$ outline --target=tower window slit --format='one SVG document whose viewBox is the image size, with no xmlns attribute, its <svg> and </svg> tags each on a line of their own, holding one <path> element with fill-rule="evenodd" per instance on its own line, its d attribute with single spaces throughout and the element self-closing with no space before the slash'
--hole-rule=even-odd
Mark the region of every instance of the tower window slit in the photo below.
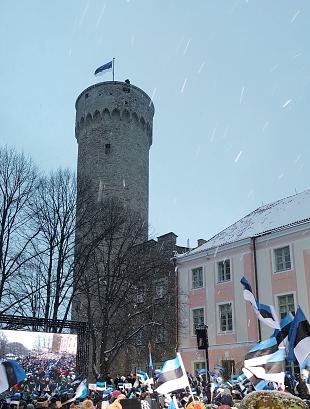
<svg viewBox="0 0 310 409">
<path fill-rule="evenodd" d="M 110 154 L 111 149 L 111 145 L 109 144 L 105 144 L 105 154 Z"/>
</svg>

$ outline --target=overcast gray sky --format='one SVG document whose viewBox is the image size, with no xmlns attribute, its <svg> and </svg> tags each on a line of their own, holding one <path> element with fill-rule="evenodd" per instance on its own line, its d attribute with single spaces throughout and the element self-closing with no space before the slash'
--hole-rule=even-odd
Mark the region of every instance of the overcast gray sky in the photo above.
<svg viewBox="0 0 310 409">
<path fill-rule="evenodd" d="M 115 57 L 116 81 L 128 79 L 153 97 L 155 108 L 153 143 L 150 153 L 150 222 L 154 236 L 173 231 L 179 236 L 178 244 L 184 245 L 188 237 L 193 247 L 197 238 L 209 238 L 260 205 L 310 188 L 310 121 L 310 46 L 310 0 L 304 0 L 106 0 L 2 0 L 0 4 L 0 38 L 1 54 L 0 77 L 1 92 L 0 113 L 0 144 L 10 144 L 32 156 L 38 166 L 48 171 L 60 167 L 76 168 L 77 147 L 74 135 L 75 99 L 84 88 L 98 81 L 111 80 L 111 72 L 99 78 L 92 76 L 95 69 Z"/>
</svg>

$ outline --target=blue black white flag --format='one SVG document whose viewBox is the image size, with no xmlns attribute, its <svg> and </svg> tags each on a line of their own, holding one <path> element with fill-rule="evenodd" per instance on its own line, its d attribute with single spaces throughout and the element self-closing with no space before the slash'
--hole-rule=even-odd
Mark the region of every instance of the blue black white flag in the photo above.
<svg viewBox="0 0 310 409">
<path fill-rule="evenodd" d="M 107 386 L 106 382 L 97 381 L 96 384 L 96 390 L 99 391 L 104 391 L 107 387 Z"/>
<path fill-rule="evenodd" d="M 215 365 L 214 369 L 221 373 L 222 375 L 224 372 L 224 367 L 219 364 Z"/>
<path fill-rule="evenodd" d="M 113 65 L 113 60 L 112 60 L 107 63 L 97 68 L 94 73 L 95 76 L 99 76 L 102 75 L 107 72 L 112 71 Z"/>
<path fill-rule="evenodd" d="M 143 371 L 139 370 L 137 370 L 136 373 L 137 378 L 141 381 L 142 384 L 148 381 L 149 377 L 147 373 Z"/>
<path fill-rule="evenodd" d="M 67 400 L 64 404 L 75 401 L 77 399 L 82 399 L 86 398 L 88 389 L 88 386 L 87 379 L 84 379 L 79 385 L 76 390 L 75 394 L 71 399 Z"/>
<path fill-rule="evenodd" d="M 274 306 L 263 304 L 257 303 L 256 299 L 252 290 L 252 288 L 246 277 L 242 277 L 240 282 L 244 287 L 243 294 L 245 300 L 250 302 L 257 317 L 261 321 L 270 327 L 277 329 L 279 329 L 280 325 L 276 314 Z"/>
<path fill-rule="evenodd" d="M 296 358 L 300 365 L 303 363 L 309 354 L 310 350 L 310 325 L 305 316 L 299 305 L 297 309 L 296 314 L 290 328 L 288 337 L 289 343 L 289 348 L 287 360 L 293 362 Z"/>
<path fill-rule="evenodd" d="M 249 361 L 256 360 L 252 362 L 254 362 L 254 367 L 256 364 L 256 362 L 260 361 L 265 360 L 265 357 L 270 355 L 278 351 L 278 346 L 277 341 L 275 337 L 271 337 L 257 344 L 247 353 L 245 357 L 245 361 Z"/>
<path fill-rule="evenodd" d="M 178 353 L 176 358 L 171 360 L 165 361 L 159 375 L 158 380 L 155 386 L 155 391 L 161 394 L 165 394 L 181 389 L 185 389 L 189 384 L 188 378 L 184 367 L 182 359 L 180 354 Z"/>
<path fill-rule="evenodd" d="M 6 361 L 1 363 L 0 366 L 0 393 L 1 393 L 7 390 L 14 385 L 17 384 L 22 381 L 26 378 L 26 373 L 22 367 L 14 360 L 9 360 L 11 361 Z"/>
<path fill-rule="evenodd" d="M 247 368 L 243 368 L 242 370 L 247 378 L 251 383 L 254 386 L 255 390 L 264 390 L 268 383 L 268 381 L 258 378 Z"/>
<path fill-rule="evenodd" d="M 266 356 L 265 362 L 261 361 L 261 363 L 256 366 L 250 366 L 245 360 L 245 366 L 258 378 L 266 380 L 275 382 L 279 384 L 284 385 L 285 370 L 285 357 L 283 349 L 281 349 L 269 356 Z"/>
<path fill-rule="evenodd" d="M 291 314 L 287 314 L 280 322 L 280 331 L 279 329 L 275 329 L 273 336 L 274 337 L 276 338 L 277 342 L 278 345 L 281 346 L 286 347 L 288 340 L 288 336 L 291 325 L 293 320 L 293 316 Z"/>
<path fill-rule="evenodd" d="M 285 356 L 283 348 L 279 349 L 277 341 L 275 337 L 270 337 L 270 338 L 257 344 L 247 353 L 245 357 L 244 366 L 254 374 L 257 378 L 266 380 L 276 382 L 280 384 L 284 384 L 285 362 Z"/>
</svg>

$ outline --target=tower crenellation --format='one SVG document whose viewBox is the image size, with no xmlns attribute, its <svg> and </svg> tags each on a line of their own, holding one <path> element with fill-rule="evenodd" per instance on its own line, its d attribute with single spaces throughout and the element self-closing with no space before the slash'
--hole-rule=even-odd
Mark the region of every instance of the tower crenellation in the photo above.
<svg viewBox="0 0 310 409">
<path fill-rule="evenodd" d="M 149 150 L 152 143 L 152 127 L 154 111 L 154 107 L 150 98 L 144 91 L 133 85 L 121 82 L 104 82 L 90 86 L 79 95 L 76 102 L 76 137 L 78 144 L 78 164 L 77 171 L 79 184 L 85 177 L 90 182 L 95 201 L 111 197 L 117 197 L 132 210 L 140 214 L 145 223 L 147 239 L 149 172 Z"/>
</svg>

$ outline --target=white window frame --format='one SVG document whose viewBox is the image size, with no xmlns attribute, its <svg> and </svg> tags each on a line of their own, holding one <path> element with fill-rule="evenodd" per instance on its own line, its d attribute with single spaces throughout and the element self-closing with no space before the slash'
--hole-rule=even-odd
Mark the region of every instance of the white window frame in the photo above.
<svg viewBox="0 0 310 409">
<path fill-rule="evenodd" d="M 198 365 L 202 367 L 198 369 L 206 369 L 206 361 L 200 360 L 196 360 L 198 361 L 193 361 L 192 364 L 192 373 L 194 373 L 196 377 L 197 372 L 196 372 L 198 368 L 194 367 L 197 366 L 194 364 L 200 364 Z"/>
<path fill-rule="evenodd" d="M 167 335 L 166 330 L 165 328 L 161 326 L 157 326 L 155 332 L 153 340 L 154 338 L 154 343 L 158 344 L 161 343 L 165 343 L 166 341 Z"/>
<path fill-rule="evenodd" d="M 191 272 L 191 289 L 194 290 L 202 288 L 204 288 L 204 270 L 203 266 L 198 266 L 200 267 L 195 267 L 190 270 Z M 201 268 L 202 278 L 202 285 L 197 287 L 194 287 L 193 284 L 193 274 L 195 270 L 200 270 Z"/>
<path fill-rule="evenodd" d="M 136 300 L 137 304 L 140 304 L 145 302 L 146 296 L 145 291 L 145 287 L 143 286 L 139 286 L 141 287 L 137 287 L 136 294 Z"/>
<path fill-rule="evenodd" d="M 168 292 L 168 287 L 167 289 L 168 283 L 167 279 L 163 278 L 162 279 L 158 279 L 154 284 L 154 299 L 157 300 L 164 299 Z M 163 288 L 163 294 L 161 295 L 159 294 L 158 296 L 157 291 L 157 287 L 159 287 L 159 286 Z"/>
<path fill-rule="evenodd" d="M 296 291 L 285 291 L 287 292 L 279 293 L 275 294 L 274 296 L 274 300 L 276 307 L 276 309 L 279 321 L 281 321 L 280 310 L 279 306 L 279 302 L 278 297 L 289 295 L 293 294 L 294 304 L 295 311 L 296 313 L 297 305 Z"/>
<path fill-rule="evenodd" d="M 224 258 L 224 259 L 216 261 L 215 271 L 216 277 L 216 281 L 215 279 L 216 284 L 219 284 L 228 283 L 232 281 L 232 259 L 230 258 Z M 229 261 L 230 269 L 230 278 L 229 280 L 219 281 L 219 264 L 222 263 L 226 263 L 224 262 Z"/>
<path fill-rule="evenodd" d="M 273 274 L 277 274 L 286 273 L 291 271 L 294 269 L 293 262 L 293 256 L 292 245 L 287 243 L 280 246 L 273 247 L 271 250 L 272 252 L 271 256 L 272 260 L 272 268 Z M 289 269 L 277 271 L 276 268 L 276 256 L 275 251 L 286 247 L 289 247 L 290 256 L 291 268 Z"/>
<path fill-rule="evenodd" d="M 232 300 L 226 300 L 228 301 L 218 303 L 216 304 L 217 320 L 217 334 L 220 335 L 233 334 L 235 333 L 235 329 L 234 310 L 234 304 Z M 231 304 L 232 314 L 232 330 L 228 331 L 223 331 L 221 330 L 220 311 L 220 307 L 221 305 L 225 305 L 227 304 Z"/>
<path fill-rule="evenodd" d="M 193 337 L 196 337 L 196 332 L 194 326 L 194 316 L 193 312 L 194 310 L 203 309 L 203 314 L 204 322 L 203 326 L 204 325 L 206 324 L 205 307 L 206 306 L 197 306 L 192 308 L 191 307 L 190 313 L 191 311 L 191 320 L 190 318 L 191 326 L 191 332 Z"/>
</svg>

